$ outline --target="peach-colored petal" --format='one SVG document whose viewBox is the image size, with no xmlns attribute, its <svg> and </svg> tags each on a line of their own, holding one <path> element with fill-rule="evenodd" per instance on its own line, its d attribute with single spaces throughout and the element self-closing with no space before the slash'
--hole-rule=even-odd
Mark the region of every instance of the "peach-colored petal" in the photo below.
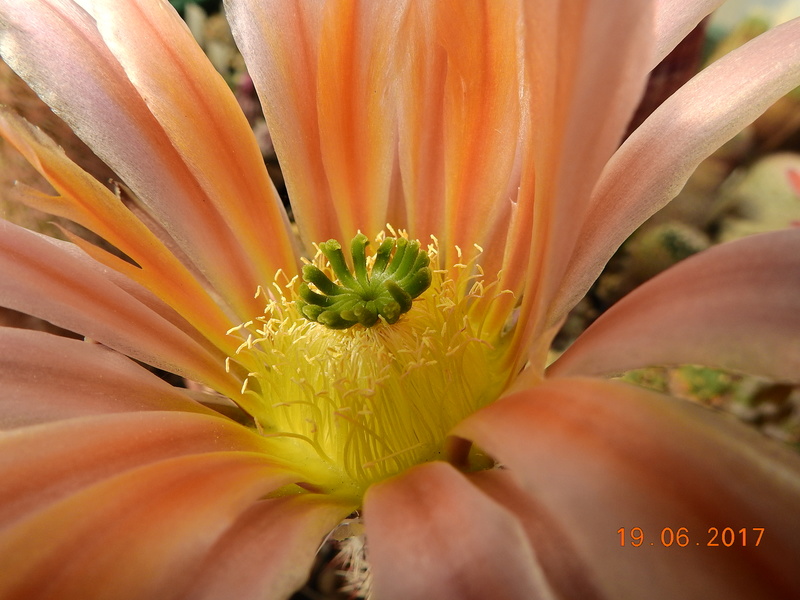
<svg viewBox="0 0 800 600">
<path fill-rule="evenodd" d="M 252 297 L 258 283 L 249 258 L 211 201 L 102 40 L 91 17 L 71 0 L 0 0 L 0 55 L 126 183 L 244 320 L 261 310 Z"/>
<path fill-rule="evenodd" d="M 531 238 L 509 240 L 510 251 L 503 266 L 506 280 L 523 275 L 527 283 L 520 314 L 520 320 L 549 326 L 539 314 L 559 288 L 570 254 L 579 234 L 574 224 L 587 209 L 591 191 L 605 164 L 618 146 L 645 86 L 652 49 L 652 7 L 650 3 L 630 0 L 610 11 L 607 3 L 597 0 L 559 3 L 544 1 L 525 3 L 527 78 L 530 88 L 531 144 L 524 157 L 522 183 L 518 205 L 522 219 L 533 219 L 533 228 L 526 232 Z M 526 347 L 533 340 L 549 341 L 543 331 L 532 327 L 518 328 L 520 347 Z"/>
<path fill-rule="evenodd" d="M 0 430 L 38 423 L 95 414 L 149 410 L 175 410 L 191 412 L 212 412 L 183 395 L 165 382 L 127 358 L 102 346 L 29 330 L 0 328 L 0 347 L 11 350 L 0 354 Z"/>
<path fill-rule="evenodd" d="M 223 313 L 193 276 L 173 255 L 123 204 L 119 198 L 72 162 L 52 140 L 17 116 L 5 111 L 0 113 L 0 131 L 50 183 L 60 195 L 52 196 L 27 188 L 17 189 L 16 199 L 36 209 L 69 219 L 87 228 L 103 238 L 135 261 L 139 268 L 116 258 L 112 265 L 146 287 L 182 314 L 200 331 L 229 353 L 235 350 L 236 342 L 224 333 L 234 325 Z M 104 264 L 111 264 L 113 257 L 109 256 Z M 88 252 L 92 252 L 88 245 L 82 244 Z"/>
<path fill-rule="evenodd" d="M 566 379 L 548 382 L 498 402 L 471 417 L 456 429 L 456 434 L 471 440 L 498 459 L 555 524 L 574 556 L 561 567 L 568 577 L 574 560 L 583 566 L 578 576 L 597 587 L 597 598 L 633 598 L 647 590 L 647 598 L 737 598 L 788 598 L 800 595 L 800 574 L 795 565 L 800 553 L 800 524 L 795 516 L 800 502 L 800 458 L 789 449 L 704 408 L 615 382 Z M 636 526 L 644 532 L 645 540 L 641 547 L 632 546 L 631 532 Z M 621 547 L 619 528 L 625 528 L 625 547 Z M 759 533 L 756 527 L 764 530 L 759 546 L 755 546 Z M 676 537 L 682 527 L 689 540 Z"/>
<path fill-rule="evenodd" d="M 404 210 L 409 230 L 413 236 L 422 239 L 432 233 L 441 237 L 444 223 L 445 171 L 445 159 L 444 100 L 447 69 L 447 55 L 436 36 L 436 26 L 442 23 L 434 20 L 432 15 L 435 5 L 431 2 L 411 2 L 403 18 L 396 43 L 406 51 L 397 59 L 396 74 L 398 81 L 398 108 L 399 117 L 398 138 L 398 156 L 405 200 Z"/>
<path fill-rule="evenodd" d="M 662 61 L 692 29 L 698 25 L 700 21 L 725 2 L 725 0 L 656 0 L 655 4 L 656 10 L 655 26 L 656 30 L 656 51 L 651 67 Z"/>
<path fill-rule="evenodd" d="M 576 227 L 580 234 L 577 245 L 558 295 L 550 309 L 551 321 L 557 321 L 584 294 L 613 253 L 634 229 L 677 194 L 699 162 L 752 121 L 778 98 L 800 84 L 800 18 L 767 32 L 709 66 L 660 106 L 626 141 L 607 166 L 594 192 L 591 206 Z"/>
<path fill-rule="evenodd" d="M 186 596 L 194 600 L 217 600 L 221 598 L 234 598 L 238 600 L 262 600 L 266 598 L 287 598 L 305 583 L 322 538 L 356 508 L 328 497 L 308 494 L 262 501 L 247 510 L 209 551 L 199 568 L 199 572 Z"/>
<path fill-rule="evenodd" d="M 696 364 L 731 369 L 788 381 L 800 381 L 800 258 L 800 230 L 786 230 L 751 237 L 715 247 L 683 262 L 646 283 L 621 300 L 589 327 L 549 370 L 550 375 L 598 375 L 617 374 L 639 367 L 661 365 Z"/>
<path fill-rule="evenodd" d="M 385 225 L 390 198 L 395 158 L 395 128 L 390 90 L 393 75 L 389 62 L 397 16 L 405 3 L 279 0 L 271 2 L 230 0 L 225 3 L 228 18 L 261 98 L 270 132 L 284 175 L 300 231 L 307 244 L 330 238 L 349 239 L 359 227 L 371 237 Z"/>
<path fill-rule="evenodd" d="M 267 173 L 260 151 L 246 119 L 229 87 L 208 60 L 175 10 L 165 3 L 152 0 L 94 0 L 92 13 L 96 20 L 98 31 L 140 95 L 223 218 L 235 233 L 258 270 L 260 281 L 268 283 L 279 267 L 291 275 L 296 269 L 292 236 L 282 203 Z"/>
<path fill-rule="evenodd" d="M 386 599 L 420 600 L 429 598 L 460 600 L 494 598 L 529 600 L 554 598 L 542 578 L 540 570 L 520 523 L 510 513 L 476 489 L 460 474 L 446 463 L 431 463 L 414 468 L 398 477 L 373 485 L 365 494 L 364 511 L 375 597 Z"/>
<path fill-rule="evenodd" d="M 469 474 L 469 480 L 495 501 L 510 511 L 519 519 L 538 558 L 546 580 L 555 592 L 556 597 L 565 599 L 586 600 L 599 600 L 598 587 L 586 565 L 582 563 L 556 517 L 536 497 L 522 488 L 513 473 L 506 469 L 492 469 Z"/>
<path fill-rule="evenodd" d="M 85 488 L 133 469 L 180 456 L 216 452 L 256 452 L 268 449 L 264 439 L 228 419 L 218 416 L 172 411 L 158 411 L 102 415 L 78 418 L 5 432 L 0 437 L 0 471 L 4 483 L 0 491 L 0 528 L 4 528 Z"/>
<path fill-rule="evenodd" d="M 8 222 L 0 221 L 0 296 L 1 305 L 39 317 L 59 326 L 76 332 L 145 362 L 205 383 L 234 398 L 238 397 L 239 385 L 236 379 L 225 372 L 224 357 L 221 353 L 212 353 L 190 337 L 139 302 L 98 273 L 45 237 L 25 230 Z"/>
<path fill-rule="evenodd" d="M 0 533 L 4 566 L 0 580 L 0 596 L 7 599 L 72 598 L 113 598 L 121 600 L 180 597 L 195 575 L 201 559 L 239 515 L 261 496 L 291 482 L 294 476 L 290 471 L 271 465 L 265 456 L 246 452 L 218 452 L 200 455 L 179 456 L 132 470 L 83 490 L 16 524 Z"/>
<path fill-rule="evenodd" d="M 421 93 L 442 99 L 441 113 L 435 112 L 427 118 L 414 113 L 429 107 L 410 94 L 416 86 L 406 84 L 397 91 L 405 102 L 406 118 L 399 124 L 409 138 L 407 151 L 416 155 L 405 176 L 414 190 L 409 202 L 419 205 L 444 203 L 443 220 L 432 223 L 432 230 L 415 232 L 417 236 L 438 235 L 446 256 L 451 255 L 454 244 L 470 251 L 474 243 L 500 255 L 504 244 L 495 244 L 489 234 L 500 235 L 508 219 L 514 195 L 509 195 L 509 181 L 513 173 L 520 131 L 521 47 L 519 3 L 489 0 L 468 3 L 449 1 L 433 1 L 424 13 L 421 7 L 412 14 L 422 34 L 430 27 L 431 65 L 417 67 L 416 77 L 424 76 L 426 69 L 441 74 L 429 81 L 434 87 Z M 432 190 L 418 189 L 420 182 L 415 182 L 415 172 L 422 172 L 429 160 L 433 164 L 441 161 L 443 182 Z M 441 131 L 441 145 L 434 143 L 434 148 L 442 153 L 442 157 L 431 157 L 426 153 L 418 153 L 429 133 L 419 129 L 431 118 L 440 120 L 429 125 Z M 432 195 L 441 186 L 443 198 Z M 437 60 L 445 62 L 443 67 L 436 65 Z M 448 263 L 458 262 L 455 256 Z"/>
</svg>

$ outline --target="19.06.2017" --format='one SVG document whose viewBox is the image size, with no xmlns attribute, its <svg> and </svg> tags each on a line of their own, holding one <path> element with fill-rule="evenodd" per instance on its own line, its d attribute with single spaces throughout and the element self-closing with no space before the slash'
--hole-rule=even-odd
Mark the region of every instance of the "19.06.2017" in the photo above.
<svg viewBox="0 0 800 600">
<path fill-rule="evenodd" d="M 676 546 L 681 547 L 693 546 L 726 547 L 758 546 L 761 542 L 765 529 L 760 527 L 734 529 L 730 527 L 720 528 L 710 526 L 702 536 L 695 531 L 691 533 L 687 527 L 680 527 L 676 529 L 669 527 L 662 528 L 658 537 L 653 534 L 646 536 L 644 530 L 639 527 L 628 528 L 622 527 L 617 530 L 621 548 L 627 545 L 635 547 L 659 545 L 665 547 Z"/>
</svg>

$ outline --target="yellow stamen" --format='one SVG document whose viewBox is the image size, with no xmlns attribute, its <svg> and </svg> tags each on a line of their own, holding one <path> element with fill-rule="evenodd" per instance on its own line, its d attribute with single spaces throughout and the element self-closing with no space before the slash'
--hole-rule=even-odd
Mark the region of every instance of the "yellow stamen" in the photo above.
<svg viewBox="0 0 800 600">
<path fill-rule="evenodd" d="M 460 420 L 496 399 L 511 374 L 502 369 L 507 348 L 498 331 L 488 335 L 473 307 L 490 301 L 497 282 L 484 283 L 475 258 L 463 261 L 452 273 L 438 268 L 438 246 L 435 238 L 426 251 L 431 264 L 431 284 L 393 324 L 381 318 L 370 327 L 356 325 L 347 329 L 332 329 L 303 316 L 296 278 L 274 286 L 275 292 L 267 296 L 264 314 L 230 331 L 243 338 L 238 354 L 247 354 L 247 364 L 261 365 L 246 378 L 242 392 L 257 398 L 255 419 L 268 437 L 286 437 L 287 443 L 306 445 L 310 462 L 316 461 L 328 477 L 333 470 L 347 487 L 357 490 L 420 463 L 443 457 L 446 435 Z M 320 252 L 310 264 L 336 283 L 337 277 Z M 376 256 L 369 256 L 366 263 L 371 267 Z M 382 234 L 376 241 L 377 248 L 385 238 Z"/>
</svg>

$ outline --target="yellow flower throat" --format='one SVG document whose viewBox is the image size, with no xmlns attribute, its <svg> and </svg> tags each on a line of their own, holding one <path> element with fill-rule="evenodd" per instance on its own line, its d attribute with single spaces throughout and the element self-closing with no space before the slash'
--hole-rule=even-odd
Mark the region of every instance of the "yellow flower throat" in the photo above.
<svg viewBox="0 0 800 600">
<path fill-rule="evenodd" d="M 305 457 L 306 466 L 319 471 L 320 479 L 340 481 L 343 488 L 361 491 L 371 484 L 420 463 L 442 458 L 446 436 L 460 420 L 496 399 L 510 376 L 502 367 L 504 348 L 498 332 L 483 332 L 480 316 L 496 294 L 496 283 L 485 285 L 476 259 L 441 270 L 436 239 L 424 250 L 401 234 L 397 241 L 382 234 L 376 240 L 377 253 L 366 255 L 367 239 L 359 234 L 353 241 L 354 276 L 347 271 L 338 242 L 327 242 L 303 271 L 306 283 L 294 278 L 260 292 L 266 300 L 265 314 L 231 331 L 247 335 L 236 356 L 258 366 L 248 375 L 243 391 L 256 399 L 253 417 L 265 436 L 283 438 Z M 366 298 L 345 298 L 352 285 L 354 280 Z M 381 288 L 377 285 L 387 278 L 394 265 L 395 280 Z"/>
</svg>

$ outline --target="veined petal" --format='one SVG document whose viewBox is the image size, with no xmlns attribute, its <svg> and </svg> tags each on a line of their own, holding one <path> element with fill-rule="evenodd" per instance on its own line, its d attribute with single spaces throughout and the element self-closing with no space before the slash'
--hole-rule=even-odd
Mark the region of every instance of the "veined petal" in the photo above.
<svg viewBox="0 0 800 600">
<path fill-rule="evenodd" d="M 651 598 L 791 598 L 800 594 L 800 579 L 795 558 L 800 552 L 800 527 L 795 516 L 800 498 L 800 457 L 775 442 L 703 408 L 616 382 L 567 379 L 547 382 L 528 391 L 501 400 L 462 423 L 454 433 L 472 440 L 502 463 L 535 501 L 554 521 L 566 544 L 575 554 L 560 567 L 568 578 L 576 560 L 583 566 L 579 577 L 595 586 L 598 598 L 636 598 L 644 588 Z M 631 528 L 640 527 L 646 539 L 642 547 L 631 547 Z M 736 541 L 728 547 L 720 541 L 723 529 L 731 529 Z M 621 547 L 619 528 L 624 528 L 625 547 Z M 680 528 L 689 541 L 676 539 Z M 759 529 L 764 529 L 758 547 Z"/>
<path fill-rule="evenodd" d="M 656 30 L 656 50 L 651 67 L 653 67 L 663 60 L 677 45 L 684 38 L 707 16 L 727 0 L 655 0 L 656 14 L 655 24 Z"/>
<path fill-rule="evenodd" d="M 207 384 L 233 398 L 239 396 L 239 382 L 224 370 L 224 355 L 211 352 L 190 337 L 48 239 L 7 222 L 0 221 L 0 270 L 4 275 L 0 280 L 0 305 L 25 312 L 86 336 L 137 359 Z"/>
<path fill-rule="evenodd" d="M 550 375 L 600 375 L 617 374 L 639 367 L 661 365 L 696 364 L 736 370 L 786 381 L 800 381 L 800 344 L 796 335 L 800 330 L 800 230 L 785 230 L 751 237 L 715 247 L 683 262 L 644 284 L 617 303 L 588 328 L 549 370 Z"/>
<path fill-rule="evenodd" d="M 320 48 L 316 75 L 317 115 L 320 132 L 320 149 L 333 204 L 346 240 L 360 230 L 372 233 L 381 230 L 386 225 L 396 154 L 396 129 L 394 100 L 390 91 L 394 76 L 392 60 L 399 16 L 406 2 L 376 3 L 368 0 L 340 1 L 327 1 L 323 10 L 319 42 Z"/>
<path fill-rule="evenodd" d="M 651 61 L 653 8 L 650 2 L 630 0 L 610 11 L 607 3 L 597 0 L 558 3 L 544 0 L 525 4 L 526 54 L 530 92 L 531 145 L 525 154 L 518 210 L 534 223 L 529 239 L 514 239 L 504 265 L 507 280 L 523 272 L 529 289 L 524 295 L 519 319 L 542 325 L 539 331 L 534 327 L 520 328 L 519 346 L 526 347 L 531 340 L 540 339 L 548 343 L 543 328 L 550 326 L 540 315 L 560 287 L 570 254 L 580 234 L 574 224 L 587 210 L 592 189 L 605 164 L 617 148 L 644 89 Z"/>
<path fill-rule="evenodd" d="M 156 412 L 141 412 L 91 416 L 14 430 L 0 434 L 0 470 L 4 483 L 0 492 L 0 529 L 4 529 L 25 518 L 88 487 L 131 470 L 179 456 L 218 452 L 259 452 L 269 448 L 266 441 L 244 427 L 218 415 L 161 410 Z"/>
<path fill-rule="evenodd" d="M 443 230 L 445 205 L 442 200 L 445 196 L 445 162 L 444 99 L 447 68 L 447 55 L 436 36 L 438 22 L 433 19 L 434 4 L 430 2 L 410 2 L 399 31 L 398 44 L 406 50 L 397 62 L 399 127 L 398 125 L 398 156 L 405 200 L 404 208 L 408 227 L 413 236 L 422 239 L 428 234 L 441 235 Z"/>
<path fill-rule="evenodd" d="M 199 283 L 151 231 L 125 207 L 119 198 L 71 161 L 59 147 L 39 130 L 13 114 L 0 111 L 0 133 L 43 175 L 60 195 L 52 196 L 30 189 L 18 191 L 14 198 L 36 209 L 69 219 L 89 229 L 116 247 L 134 260 L 140 268 L 123 263 L 124 272 L 165 301 L 220 347 L 229 351 L 235 350 L 234 341 L 224 333 L 234 325 L 222 312 Z"/>
<path fill-rule="evenodd" d="M 348 239 L 360 228 L 371 237 L 385 225 L 392 187 L 395 155 L 393 104 L 389 89 L 393 75 L 389 60 L 398 19 L 405 3 L 357 1 L 339 2 L 284 0 L 257 2 L 250 0 L 225 0 L 226 13 L 258 91 L 301 234 L 307 244 L 331 238 Z"/>
<path fill-rule="evenodd" d="M 258 283 L 249 258 L 170 140 L 101 38 L 94 21 L 82 8 L 70 0 L 0 0 L 0 52 L 5 60 L 37 92 L 89 147 L 121 177 L 213 284 L 221 296 L 246 320 L 261 309 L 252 297 Z"/>
<path fill-rule="evenodd" d="M 767 32 L 715 62 L 695 77 L 659 107 L 626 141 L 607 165 L 593 193 L 592 203 L 580 223 L 578 242 L 558 294 L 550 307 L 550 321 L 556 322 L 582 297 L 614 252 L 634 229 L 675 196 L 700 162 L 752 121 L 777 99 L 800 84 L 800 18 Z"/>
<path fill-rule="evenodd" d="M 38 423 L 96 414 L 153 410 L 196 412 L 212 414 L 210 410 L 180 394 L 177 390 L 129 359 L 103 346 L 29 330 L 4 328 L 0 329 L 0 346 L 14 350 L 0 354 L 0 429 L 7 429 Z"/>
<path fill-rule="evenodd" d="M 208 552 L 186 596 L 195 600 L 217 600 L 221 598 L 235 598 L 239 600 L 262 600 L 266 598 L 287 598 L 305 583 L 322 538 L 356 508 L 325 496 L 306 494 L 261 501 L 245 512 Z"/>
<path fill-rule="evenodd" d="M 384 599 L 420 600 L 428 598 L 461 600 L 495 598 L 527 600 L 554 598 L 543 579 L 520 522 L 506 510 L 472 486 L 464 477 L 447 464 L 435 462 L 419 466 L 397 477 L 372 486 L 365 495 L 364 510 L 375 596 Z"/>
<path fill-rule="evenodd" d="M 285 469 L 273 466 L 263 455 L 243 452 L 219 452 L 210 454 L 181 456 L 138 468 L 88 488 L 0 532 L 0 540 L 5 566 L 0 582 L 0 594 L 5 598 L 109 598 L 130 599 L 179 597 L 197 572 L 201 559 L 241 513 L 260 497 L 291 481 L 295 476 Z"/>
<path fill-rule="evenodd" d="M 220 214 L 235 234 L 256 266 L 261 281 L 268 282 L 280 267 L 291 276 L 297 268 L 288 220 L 279 197 L 266 171 L 256 140 L 232 92 L 208 60 L 175 10 L 164 2 L 149 0 L 93 0 L 92 14 L 96 19 L 98 31 L 134 86 Z"/>
<path fill-rule="evenodd" d="M 469 251 L 474 243 L 501 257 L 504 243 L 495 243 L 496 238 L 505 233 L 517 185 L 510 185 L 517 155 L 520 131 L 521 57 L 521 16 L 518 2 L 489 0 L 466 3 L 447 0 L 419 3 L 409 10 L 406 27 L 417 32 L 407 44 L 419 47 L 405 70 L 410 81 L 397 88 L 403 113 L 400 125 L 405 146 L 401 147 L 404 184 L 409 190 L 409 214 L 428 213 L 428 219 L 438 215 L 439 220 L 430 222 L 430 230 L 414 232 L 414 236 L 438 235 L 448 266 L 458 262 L 451 249 L 455 244 Z M 424 173 L 434 165 L 439 165 L 438 181 Z M 421 102 L 413 93 L 421 93 L 429 102 Z M 443 213 L 434 208 L 443 202 Z M 440 108 L 428 104 L 440 100 Z M 432 114 L 418 114 L 430 109 Z"/>
</svg>

